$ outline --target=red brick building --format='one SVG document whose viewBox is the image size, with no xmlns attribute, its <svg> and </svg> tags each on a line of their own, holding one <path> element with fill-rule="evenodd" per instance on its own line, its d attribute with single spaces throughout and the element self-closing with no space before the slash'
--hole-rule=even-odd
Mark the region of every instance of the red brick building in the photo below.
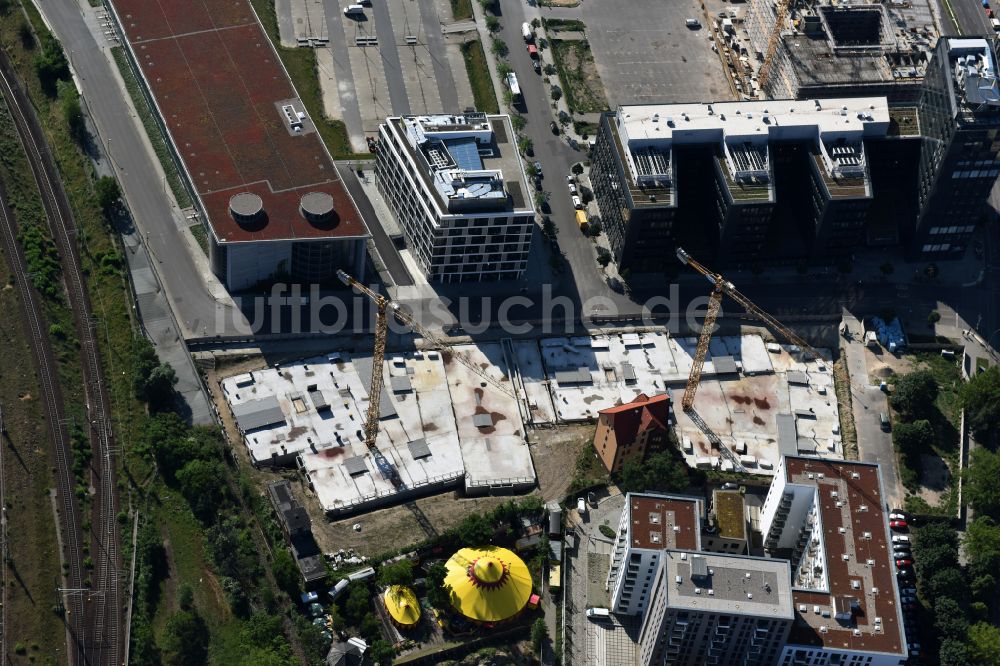
<svg viewBox="0 0 1000 666">
<path fill-rule="evenodd" d="M 666 444 L 668 435 L 670 400 L 666 393 L 652 398 L 640 393 L 632 402 L 600 411 L 597 429 L 594 442 L 595 449 L 605 468 L 612 473 L 620 471 L 625 462 L 632 459 L 642 459 L 648 449 Z"/>
</svg>

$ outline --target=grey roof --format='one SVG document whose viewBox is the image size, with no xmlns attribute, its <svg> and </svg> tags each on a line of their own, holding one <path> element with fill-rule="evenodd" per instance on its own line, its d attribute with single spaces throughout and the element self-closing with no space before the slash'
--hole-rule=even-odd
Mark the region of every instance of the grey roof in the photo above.
<svg viewBox="0 0 1000 666">
<path fill-rule="evenodd" d="M 786 379 L 789 384 L 802 385 L 808 385 L 808 378 L 804 372 L 795 370 L 791 370 L 786 373 Z"/>
<path fill-rule="evenodd" d="M 359 666 L 370 663 L 360 647 L 349 642 L 340 642 L 334 641 L 331 646 L 326 659 L 326 666 Z"/>
<path fill-rule="evenodd" d="M 737 367 L 734 358 L 731 356 L 713 356 L 712 361 L 714 370 L 716 374 L 733 374 L 737 372 Z"/>
<path fill-rule="evenodd" d="M 311 400 L 315 409 L 319 411 L 329 407 L 329 406 L 321 390 L 313 390 L 308 392 Z"/>
<path fill-rule="evenodd" d="M 307 583 L 325 578 L 326 574 L 326 569 L 321 555 L 311 555 L 305 557 L 297 558 L 296 562 L 304 581 Z"/>
<path fill-rule="evenodd" d="M 366 392 L 371 393 L 371 378 L 373 361 L 371 356 L 354 356 L 353 363 Z M 393 401 L 390 396 L 385 390 L 380 393 L 379 410 L 380 420 L 396 417 L 397 413 Z"/>
<path fill-rule="evenodd" d="M 368 472 L 368 468 L 366 464 L 364 456 L 355 456 L 344 460 L 344 465 L 350 475 L 352 476 Z"/>
<path fill-rule="evenodd" d="M 268 494 L 275 509 L 287 532 L 292 535 L 309 530 L 311 525 L 307 511 L 295 500 L 291 493 L 291 487 L 288 481 L 282 480 L 268 484 Z"/>
<path fill-rule="evenodd" d="M 494 425 L 493 420 L 491 415 L 487 413 L 477 414 L 473 415 L 473 423 L 475 427 L 480 428 L 487 427 L 491 427 Z"/>
<path fill-rule="evenodd" d="M 709 575 L 707 561 L 703 556 L 697 555 L 693 555 L 691 558 L 691 570 L 690 572 L 693 577 L 705 578 Z"/>
<path fill-rule="evenodd" d="M 271 426 L 279 423 L 284 424 L 285 417 L 276 397 L 270 396 L 261 399 L 249 401 L 231 406 L 233 414 L 241 431 L 245 433 L 261 428 Z"/>
<path fill-rule="evenodd" d="M 390 379 L 390 387 L 394 393 L 408 392 L 412 390 L 412 386 L 410 378 L 407 376 L 392 376 Z"/>
<path fill-rule="evenodd" d="M 591 384 L 593 381 L 590 370 L 586 367 L 582 367 L 572 370 L 557 370 L 555 373 L 555 379 L 560 385 L 569 384 Z"/>
<path fill-rule="evenodd" d="M 627 362 L 622 364 L 621 368 L 624 381 L 636 381 L 636 376 L 634 368 L 632 364 Z"/>
<path fill-rule="evenodd" d="M 687 553 L 683 561 L 681 552 L 668 550 L 665 554 L 665 567 L 668 607 L 678 609 L 691 609 L 707 612 L 791 619 L 794 615 L 789 564 L 787 560 L 726 555 L 713 553 L 700 553 L 696 555 L 706 564 L 707 576 L 692 578 L 696 564 L 692 553 Z"/>
<path fill-rule="evenodd" d="M 795 418 L 793 414 L 784 413 L 776 415 L 776 422 L 778 433 L 778 442 L 780 455 L 798 455 L 797 432 Z"/>
<path fill-rule="evenodd" d="M 431 454 L 425 439 L 421 438 L 419 439 L 408 442 L 408 446 L 411 454 L 414 459 L 417 459 L 430 456 Z"/>
</svg>

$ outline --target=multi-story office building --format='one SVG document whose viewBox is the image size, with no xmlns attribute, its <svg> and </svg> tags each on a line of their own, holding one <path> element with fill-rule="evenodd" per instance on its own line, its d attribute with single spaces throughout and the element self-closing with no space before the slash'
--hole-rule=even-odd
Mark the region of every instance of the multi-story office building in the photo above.
<svg viewBox="0 0 1000 666">
<path fill-rule="evenodd" d="M 729 666 L 766 666 L 772 664 L 783 648 L 794 618 L 788 561 L 774 559 L 669 550 L 662 553 L 654 579 L 653 589 L 639 636 L 638 663 L 644 666 L 698 666 L 715 664 Z"/>
<path fill-rule="evenodd" d="M 515 135 L 508 116 L 469 112 L 460 116 L 446 115 L 390 117 L 380 127 L 375 173 L 377 187 L 395 215 L 416 261 L 431 282 L 491 281 L 519 278 L 526 268 L 535 214 L 524 170 L 515 142 Z"/>
<path fill-rule="evenodd" d="M 591 178 L 608 240 L 620 270 L 636 273 L 661 272 L 677 244 L 686 238 L 706 239 L 724 263 L 742 263 L 772 253 L 775 237 L 784 234 L 775 222 L 778 207 L 793 208 L 809 253 L 845 253 L 864 242 L 866 212 L 873 195 L 865 147 L 866 140 L 885 137 L 891 125 L 885 97 L 818 100 L 621 106 L 616 112 L 604 115 L 592 157 Z M 705 163 L 704 178 L 684 178 L 679 159 Z M 774 177 L 780 154 L 781 170 L 792 173 L 797 185 L 782 192 Z"/>
<path fill-rule="evenodd" d="M 611 473 L 618 473 L 627 461 L 634 460 L 642 460 L 649 449 L 665 446 L 668 441 L 670 421 L 670 399 L 668 393 L 650 398 L 644 394 L 640 394 L 630 402 L 600 411 L 594 441 L 594 447 L 605 468 Z"/>
<path fill-rule="evenodd" d="M 643 613 L 649 602 L 653 580 L 665 551 L 669 549 L 700 550 L 701 502 L 695 498 L 650 494 L 629 493 L 621 516 L 606 586 L 610 593 L 612 611 L 618 614 L 635 615 Z"/>
<path fill-rule="evenodd" d="M 977 225 L 987 214 L 987 198 L 1000 172 L 1000 82 L 997 69 L 997 39 L 973 39 L 941 38 L 925 75 L 923 93 L 919 106 L 920 125 L 923 142 L 919 174 L 919 197 L 920 211 L 911 245 L 915 254 L 925 258 L 949 258 L 962 256 Z"/>
<path fill-rule="evenodd" d="M 891 559 L 890 539 L 878 465 L 800 457 L 782 457 L 760 514 L 765 549 L 771 557 L 790 559 L 795 619 L 777 666 L 898 666 L 907 661 L 908 653 L 901 615 L 894 565 Z"/>
</svg>

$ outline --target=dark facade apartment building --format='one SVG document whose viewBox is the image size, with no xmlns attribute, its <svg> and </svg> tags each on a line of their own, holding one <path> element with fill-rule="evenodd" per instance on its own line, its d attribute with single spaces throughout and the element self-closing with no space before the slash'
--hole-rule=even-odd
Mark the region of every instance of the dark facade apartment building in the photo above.
<svg viewBox="0 0 1000 666">
<path fill-rule="evenodd" d="M 817 246 L 825 252 L 847 251 L 864 241 L 864 219 L 873 194 L 864 141 L 887 136 L 891 120 L 885 98 L 626 106 L 604 116 L 592 156 L 591 178 L 605 229 L 620 268 L 633 273 L 659 273 L 679 243 L 732 265 L 755 261 L 775 247 L 789 255 L 808 254 Z M 798 235 L 807 242 L 789 242 Z"/>
<path fill-rule="evenodd" d="M 910 257 L 931 260 L 961 258 L 975 229 L 986 217 L 988 195 L 1000 171 L 1000 82 L 997 77 L 997 39 L 941 39 L 929 63 L 919 104 L 892 108 L 884 97 L 625 106 L 603 117 L 591 158 L 591 179 L 609 242 L 620 269 L 628 274 L 662 273 L 678 244 L 721 265 L 831 261 L 865 246 L 904 244 Z"/>
</svg>

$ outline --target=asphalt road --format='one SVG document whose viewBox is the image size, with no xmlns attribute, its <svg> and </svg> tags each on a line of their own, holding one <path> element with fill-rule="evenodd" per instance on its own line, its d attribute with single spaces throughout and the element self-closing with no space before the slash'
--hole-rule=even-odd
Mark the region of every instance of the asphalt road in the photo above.
<svg viewBox="0 0 1000 666">
<path fill-rule="evenodd" d="M 536 160 L 541 163 L 543 172 L 543 190 L 548 193 L 549 215 L 558 228 L 558 242 L 571 268 L 556 281 L 563 283 L 558 291 L 569 294 L 573 293 L 583 301 L 599 295 L 617 299 L 604 282 L 596 263 L 596 254 L 592 242 L 582 235 L 575 221 L 575 212 L 566 181 L 572 165 L 587 159 L 586 154 L 570 147 L 563 135 L 555 136 L 550 129 L 550 123 L 553 119 L 549 87 L 543 83 L 543 76 L 535 73 L 521 32 L 521 25 L 525 20 L 523 3 L 503 3 L 502 37 L 510 50 L 508 61 L 518 79 L 524 100 L 521 112 L 527 122 L 523 134 L 532 140 L 534 156 L 529 161 Z"/>
<path fill-rule="evenodd" d="M 980 0 L 942 0 L 944 11 L 944 23 L 943 30 L 945 34 L 959 34 L 968 36 L 987 35 L 993 35 L 994 31 L 986 14 Z M 1000 3 L 995 3 L 999 6 L 993 10 L 1000 9 Z"/>
</svg>

